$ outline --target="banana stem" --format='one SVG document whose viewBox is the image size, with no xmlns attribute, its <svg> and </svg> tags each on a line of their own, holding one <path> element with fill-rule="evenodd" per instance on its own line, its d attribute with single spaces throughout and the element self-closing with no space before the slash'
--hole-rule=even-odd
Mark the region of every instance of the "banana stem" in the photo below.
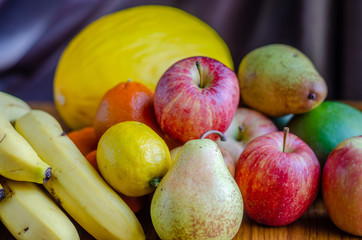
<svg viewBox="0 0 362 240">
<path fill-rule="evenodd" d="M 51 167 L 48 167 L 46 170 L 44 176 L 45 174 L 43 181 L 44 183 L 48 182 L 52 175 L 52 171 Z"/>
<path fill-rule="evenodd" d="M 288 127 L 284 127 L 283 132 L 283 152 L 285 152 L 286 139 L 289 132 L 289 128 Z"/>
</svg>

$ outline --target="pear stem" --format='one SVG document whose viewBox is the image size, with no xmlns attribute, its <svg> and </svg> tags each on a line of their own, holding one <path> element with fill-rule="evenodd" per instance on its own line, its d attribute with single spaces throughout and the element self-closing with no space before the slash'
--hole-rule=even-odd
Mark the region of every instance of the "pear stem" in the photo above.
<svg viewBox="0 0 362 240">
<path fill-rule="evenodd" d="M 196 66 L 198 70 L 200 77 L 200 83 L 199 87 L 202 88 L 204 87 L 203 79 L 202 75 L 201 66 L 199 61 L 196 61 Z"/>
<path fill-rule="evenodd" d="M 220 138 L 221 141 L 226 141 L 226 139 L 225 135 L 221 132 L 217 130 L 210 130 L 206 132 L 201 136 L 200 140 L 201 139 L 205 139 L 208 135 L 213 134 L 217 134 Z"/>
<path fill-rule="evenodd" d="M 154 177 L 156 178 L 152 178 L 149 182 L 150 186 L 155 187 L 153 188 L 157 188 L 157 187 L 159 184 L 161 180 L 161 178 L 159 177 Z"/>
<path fill-rule="evenodd" d="M 284 127 L 283 132 L 283 152 L 285 152 L 285 148 L 287 136 L 289 132 L 289 128 L 288 127 Z"/>
</svg>

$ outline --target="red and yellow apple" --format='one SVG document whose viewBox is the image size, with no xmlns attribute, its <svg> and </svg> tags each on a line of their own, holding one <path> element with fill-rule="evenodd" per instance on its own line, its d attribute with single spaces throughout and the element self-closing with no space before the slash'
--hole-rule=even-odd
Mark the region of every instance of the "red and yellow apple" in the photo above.
<svg viewBox="0 0 362 240">
<path fill-rule="evenodd" d="M 241 107 L 237 109 L 237 110 L 229 127 L 224 134 L 226 137 L 226 141 L 220 141 L 219 139 L 216 141 L 218 145 L 228 151 L 236 161 L 238 160 L 240 155 L 248 143 L 257 137 L 265 134 L 278 131 L 276 125 L 267 117 L 261 113 L 255 110 L 249 108 Z"/>
<path fill-rule="evenodd" d="M 335 147 L 329 155 L 323 169 L 322 180 L 322 193 L 325 206 L 328 214 L 331 219 L 338 228 L 348 233 L 362 237 L 362 135 L 360 136 L 352 137 L 344 140 Z"/>
<path fill-rule="evenodd" d="M 210 130 L 217 130 L 221 132 L 225 132 L 229 126 L 235 113 L 239 103 L 239 84 L 235 73 L 229 68 L 217 60 L 203 56 L 197 56 L 180 60 L 174 64 L 163 74 L 156 87 L 154 97 L 154 106 L 156 118 L 163 132 L 173 139 L 181 143 L 185 143 L 189 140 L 198 139 L 206 132 Z M 211 135 L 207 137 L 216 141 L 217 135 Z"/>
<path fill-rule="evenodd" d="M 241 191 L 244 201 L 246 212 L 250 218 L 262 224 L 270 226 L 285 226 L 295 221 L 307 210 L 314 200 L 319 189 L 320 171 L 320 165 L 314 153 L 309 146 L 293 134 L 279 131 L 263 135 L 258 137 L 253 140 L 246 146 L 239 159 L 236 168 L 236 174 L 235 179 Z"/>
</svg>

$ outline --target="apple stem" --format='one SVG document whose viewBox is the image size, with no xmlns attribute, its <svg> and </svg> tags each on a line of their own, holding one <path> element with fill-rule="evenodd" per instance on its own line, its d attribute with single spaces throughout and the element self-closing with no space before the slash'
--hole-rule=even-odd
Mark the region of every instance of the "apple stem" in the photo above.
<svg viewBox="0 0 362 240">
<path fill-rule="evenodd" d="M 237 141 L 241 141 L 243 137 L 243 133 L 245 129 L 244 128 L 243 126 L 239 126 L 238 129 L 239 131 L 238 132 L 237 139 L 236 137 Z"/>
<path fill-rule="evenodd" d="M 289 128 L 288 127 L 284 127 L 283 132 L 283 137 L 284 135 L 283 140 L 283 152 L 285 152 L 286 139 L 289 132 Z"/>
<path fill-rule="evenodd" d="M 201 136 L 200 140 L 201 139 L 205 139 L 209 134 L 217 134 L 220 138 L 221 141 L 226 141 L 226 139 L 225 135 L 221 132 L 217 130 L 210 130 L 206 132 Z"/>
<path fill-rule="evenodd" d="M 204 83 L 203 85 L 203 79 L 202 75 L 201 66 L 199 61 L 196 61 L 196 66 L 198 70 L 200 77 L 200 86 L 199 84 L 200 88 L 203 88 Z"/>
<path fill-rule="evenodd" d="M 127 81 L 127 82 L 131 82 L 132 80 L 130 77 Z"/>
</svg>

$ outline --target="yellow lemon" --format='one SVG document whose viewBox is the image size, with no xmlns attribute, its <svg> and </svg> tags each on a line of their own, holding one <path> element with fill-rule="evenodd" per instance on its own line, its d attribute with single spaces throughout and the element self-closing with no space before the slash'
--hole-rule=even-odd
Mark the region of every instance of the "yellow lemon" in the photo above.
<svg viewBox="0 0 362 240">
<path fill-rule="evenodd" d="M 160 77 L 173 63 L 184 58 L 199 55 L 207 56 L 218 60 L 233 69 L 233 63 L 229 49 L 221 37 L 207 24 L 194 16 L 176 8 L 165 6 L 146 5 L 126 9 L 103 17 L 90 24 L 77 35 L 65 49 L 58 64 L 54 80 L 54 99 L 57 109 L 65 123 L 72 129 L 78 129 L 90 125 L 94 117 L 100 100 L 106 91 L 120 82 L 130 79 L 144 84 L 154 90 Z"/>
<path fill-rule="evenodd" d="M 135 197 L 146 195 L 154 191 L 157 184 L 166 173 L 171 166 L 171 161 L 169 149 L 163 139 L 148 126 L 139 122 L 133 121 L 125 121 L 112 126 L 102 136 L 99 141 L 97 151 L 97 162 L 100 172 L 109 185 L 113 187 L 116 191 L 128 196 Z"/>
</svg>

